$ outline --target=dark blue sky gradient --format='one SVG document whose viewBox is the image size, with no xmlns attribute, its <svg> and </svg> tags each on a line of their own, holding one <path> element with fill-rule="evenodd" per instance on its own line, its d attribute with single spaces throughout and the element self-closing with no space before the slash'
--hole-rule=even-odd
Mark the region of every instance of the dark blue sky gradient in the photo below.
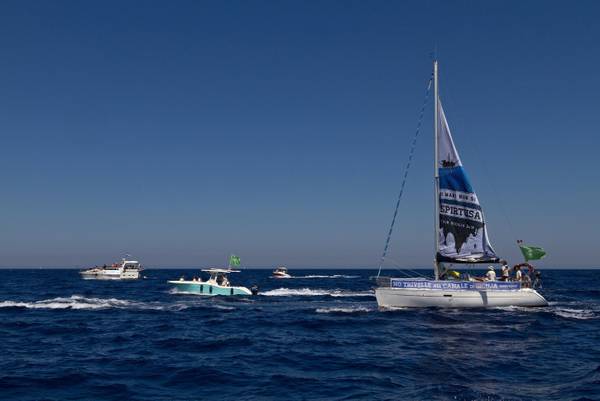
<svg viewBox="0 0 600 401">
<path fill-rule="evenodd" d="M 596 242 L 600 228 L 598 174 L 599 120 L 600 4 L 592 1 L 436 2 L 332 2 L 241 2 L 5 1 L 0 7 L 0 180 L 3 189 L 0 240 L 0 266 L 72 266 L 107 262 L 127 251 L 152 266 L 191 266 L 224 263 L 230 252 L 239 253 L 245 266 L 295 266 L 368 267 L 378 264 L 431 67 L 431 52 L 436 45 L 440 62 L 441 96 L 460 154 L 487 215 L 490 238 L 498 253 L 517 262 L 516 238 L 547 248 L 546 266 L 575 267 L 597 266 Z M 430 266 L 432 258 L 432 113 L 430 102 L 391 248 L 391 257 L 402 266 Z"/>
</svg>

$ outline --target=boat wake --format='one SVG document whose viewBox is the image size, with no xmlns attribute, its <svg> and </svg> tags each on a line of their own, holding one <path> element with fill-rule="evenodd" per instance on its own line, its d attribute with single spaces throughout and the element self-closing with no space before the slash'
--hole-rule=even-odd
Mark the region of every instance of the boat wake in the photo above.
<svg viewBox="0 0 600 401">
<path fill-rule="evenodd" d="M 596 304 L 590 304 L 583 302 L 573 301 L 575 302 L 551 302 L 549 307 L 553 314 L 563 318 L 572 319 L 583 320 L 596 319 L 600 318 L 600 306 Z"/>
<path fill-rule="evenodd" d="M 553 313 L 558 316 L 565 318 L 583 320 L 596 319 L 599 317 L 597 311 L 587 309 L 579 309 L 565 308 L 557 307 L 559 308 L 554 308 Z"/>
<path fill-rule="evenodd" d="M 318 279 L 323 278 L 336 279 L 340 278 L 351 279 L 360 278 L 360 276 L 356 275 L 346 275 L 336 274 L 334 275 L 316 275 L 296 276 L 292 276 L 289 278 L 296 279 Z"/>
<path fill-rule="evenodd" d="M 561 303 L 555 302 L 550 302 L 548 307 L 534 308 L 528 307 L 510 306 L 494 308 L 500 310 L 533 313 L 550 313 L 561 318 L 583 320 L 597 319 L 600 318 L 600 309 L 597 307 L 578 302 Z"/>
<path fill-rule="evenodd" d="M 55 309 L 90 310 L 113 309 L 160 310 L 180 310 L 188 308 L 188 305 L 180 304 L 173 304 L 167 305 L 159 303 L 149 303 L 125 300 L 114 298 L 89 298 L 78 295 L 74 295 L 70 297 L 60 297 L 44 300 L 30 302 L 10 301 L 0 301 L 0 308 L 14 308 L 37 309 Z"/>
<path fill-rule="evenodd" d="M 266 296 L 278 296 L 282 297 L 289 296 L 320 296 L 343 297 L 374 297 L 374 291 L 367 291 L 353 292 L 338 290 L 317 289 L 305 288 L 294 289 L 286 288 L 273 289 L 259 294 Z"/>
<path fill-rule="evenodd" d="M 337 314 L 359 314 L 375 311 L 375 308 L 361 307 L 330 307 L 328 308 L 320 308 L 316 309 L 316 313 Z"/>
</svg>

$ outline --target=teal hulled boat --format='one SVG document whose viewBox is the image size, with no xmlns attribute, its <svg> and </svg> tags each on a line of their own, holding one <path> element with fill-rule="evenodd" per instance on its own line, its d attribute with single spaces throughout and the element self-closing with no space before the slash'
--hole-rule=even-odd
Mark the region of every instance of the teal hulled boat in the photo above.
<svg viewBox="0 0 600 401">
<path fill-rule="evenodd" d="M 227 276 L 230 273 L 239 272 L 239 270 L 221 269 L 215 268 L 213 269 L 204 269 L 203 272 L 207 272 L 210 274 L 210 278 L 205 281 L 195 279 L 191 280 L 186 280 L 182 278 L 179 280 L 175 280 L 167 281 L 171 284 L 175 285 L 175 289 L 180 293 L 203 295 L 209 296 L 224 295 L 253 295 L 254 292 L 247 288 L 242 286 L 231 286 Z"/>
<path fill-rule="evenodd" d="M 173 284 L 178 293 L 192 294 L 208 296 L 215 296 L 220 295 L 224 296 L 239 295 L 256 295 L 258 292 L 258 287 L 252 287 L 252 290 L 242 286 L 232 286 L 229 281 L 228 274 L 241 272 L 238 270 L 233 270 L 231 266 L 239 267 L 240 263 L 240 258 L 234 255 L 231 255 L 228 268 L 214 268 L 204 269 L 201 271 L 209 273 L 210 277 L 205 281 L 198 279 L 187 280 L 183 277 L 178 280 L 172 280 L 167 283 Z"/>
</svg>

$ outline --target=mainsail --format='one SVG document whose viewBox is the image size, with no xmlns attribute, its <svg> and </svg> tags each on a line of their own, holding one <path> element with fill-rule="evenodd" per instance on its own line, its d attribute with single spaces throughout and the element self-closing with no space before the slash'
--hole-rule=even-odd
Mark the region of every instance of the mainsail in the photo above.
<svg viewBox="0 0 600 401">
<path fill-rule="evenodd" d="M 439 205 L 438 252 L 436 258 L 438 262 L 459 263 L 493 263 L 499 261 L 488 239 L 485 222 L 481 206 L 466 174 L 455 146 L 450 131 L 441 103 L 438 98 L 437 157 L 439 179 L 437 188 Z"/>
</svg>

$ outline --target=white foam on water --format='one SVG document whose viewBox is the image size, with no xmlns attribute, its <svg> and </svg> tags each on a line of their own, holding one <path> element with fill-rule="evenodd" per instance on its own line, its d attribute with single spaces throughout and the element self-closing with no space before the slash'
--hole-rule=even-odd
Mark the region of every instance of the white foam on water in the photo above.
<svg viewBox="0 0 600 401">
<path fill-rule="evenodd" d="M 210 306 L 216 309 L 225 310 L 235 310 L 236 308 L 231 306 L 217 305 L 212 305 Z"/>
<path fill-rule="evenodd" d="M 391 312 L 395 311 L 411 309 L 411 308 L 406 307 L 394 306 L 381 306 L 378 308 L 382 311 L 387 312 Z"/>
<path fill-rule="evenodd" d="M 366 292 L 348 292 L 340 290 L 313 289 L 309 288 L 289 289 L 291 288 L 279 288 L 277 289 L 271 290 L 260 293 L 258 295 L 271 296 L 322 296 L 343 297 L 374 296 L 374 293 L 370 291 Z"/>
<path fill-rule="evenodd" d="M 364 307 L 330 307 L 328 308 L 320 308 L 316 309 L 317 314 L 318 313 L 361 313 L 370 312 L 374 310 L 375 309 Z"/>
<path fill-rule="evenodd" d="M 306 288 L 295 289 L 283 288 L 279 288 L 277 289 L 271 290 L 260 293 L 258 295 L 271 296 L 324 296 L 329 295 L 329 292 L 325 290 L 318 290 Z"/>
<path fill-rule="evenodd" d="M 341 275 L 338 274 L 334 275 L 315 275 L 297 276 L 293 276 L 289 278 L 300 279 L 305 279 L 324 278 L 342 278 L 351 279 L 358 278 L 361 276 L 353 275 Z"/>
<path fill-rule="evenodd" d="M 333 291 L 330 295 L 333 297 L 374 297 L 375 295 L 373 291 L 352 292 L 347 292 L 336 290 L 337 291 Z"/>
<path fill-rule="evenodd" d="M 598 316 L 594 310 L 586 309 L 577 309 L 557 307 L 553 309 L 553 313 L 556 315 L 564 318 L 568 318 L 582 320 L 596 319 Z"/>
<path fill-rule="evenodd" d="M 506 311 L 525 312 L 543 312 L 544 310 L 542 306 L 542 308 L 538 307 L 531 307 L 517 306 L 511 305 L 513 306 L 502 306 L 492 307 L 489 309 L 494 309 Z"/>
<path fill-rule="evenodd" d="M 111 309 L 111 308 L 122 309 L 157 310 L 179 310 L 186 309 L 188 305 L 176 304 L 165 305 L 158 303 L 148 303 L 112 298 L 89 298 L 78 295 L 73 295 L 69 297 L 61 297 L 31 302 L 9 301 L 0 301 L 0 308 L 9 308 L 46 309 L 61 309 L 88 310 Z"/>
<path fill-rule="evenodd" d="M 573 302 L 565 304 L 557 302 L 549 302 L 549 307 L 527 307 L 515 306 L 497 307 L 493 309 L 499 309 L 499 310 L 520 312 L 537 313 L 549 312 L 557 316 L 564 318 L 584 320 L 595 319 L 600 318 L 600 310 L 596 308 L 577 302 Z"/>
</svg>

